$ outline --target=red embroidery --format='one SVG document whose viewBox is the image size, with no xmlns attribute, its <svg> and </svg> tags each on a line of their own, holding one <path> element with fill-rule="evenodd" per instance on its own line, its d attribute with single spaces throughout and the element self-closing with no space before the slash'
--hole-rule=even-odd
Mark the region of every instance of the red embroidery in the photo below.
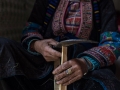
<svg viewBox="0 0 120 90">
<path fill-rule="evenodd" d="M 106 46 L 102 46 L 100 47 L 92 48 L 91 50 L 96 52 L 100 54 L 99 55 L 103 56 L 107 61 L 109 66 L 110 64 L 111 66 L 112 62 L 113 64 L 116 59 L 116 55 L 115 57 L 114 53 L 110 50 L 111 49 Z"/>
</svg>

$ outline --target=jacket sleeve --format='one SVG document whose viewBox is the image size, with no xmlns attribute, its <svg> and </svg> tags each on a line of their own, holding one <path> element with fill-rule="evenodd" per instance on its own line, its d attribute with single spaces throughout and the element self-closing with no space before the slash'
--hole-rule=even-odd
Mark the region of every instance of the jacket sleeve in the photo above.
<svg viewBox="0 0 120 90">
<path fill-rule="evenodd" d="M 118 31 L 116 21 L 116 13 L 113 2 L 111 1 L 113 0 L 100 0 L 100 5 L 101 21 L 101 27 L 100 42 L 98 47 L 95 47 L 91 49 L 84 52 L 77 57 L 85 57 L 93 64 L 94 68 L 94 69 L 99 67 L 103 67 L 111 65 L 115 62 L 120 54 L 120 33 Z"/>
<path fill-rule="evenodd" d="M 42 34 L 43 30 L 42 29 L 43 23 L 45 16 L 48 3 L 48 0 L 36 0 L 32 11 L 27 23 L 26 24 L 25 28 L 23 29 L 21 42 L 22 42 L 23 47 L 29 51 L 30 53 L 35 54 L 39 54 L 36 52 L 34 52 L 30 50 L 30 46 L 31 42 L 35 40 L 39 40 L 43 39 L 43 35 Z"/>
</svg>

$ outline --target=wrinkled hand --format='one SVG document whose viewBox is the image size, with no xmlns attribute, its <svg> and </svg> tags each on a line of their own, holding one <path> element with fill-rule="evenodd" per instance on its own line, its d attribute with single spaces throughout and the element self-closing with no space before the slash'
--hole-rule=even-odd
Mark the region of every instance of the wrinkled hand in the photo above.
<svg viewBox="0 0 120 90">
<path fill-rule="evenodd" d="M 80 79 L 81 79 L 85 72 L 86 73 L 88 70 L 85 60 L 81 58 L 82 59 L 73 59 L 64 63 L 58 67 L 53 71 L 54 76 L 57 84 L 60 84 L 65 85 L 65 86 L 70 84 Z M 71 69 L 71 74 L 67 74 L 66 71 L 67 69 Z"/>
<path fill-rule="evenodd" d="M 52 49 L 50 45 L 53 45 L 54 46 L 58 44 L 58 42 L 52 39 L 47 39 L 45 40 L 39 40 L 34 42 L 34 46 L 33 46 L 35 51 L 36 51 L 42 54 L 45 59 L 47 62 L 59 60 L 61 56 L 61 53 L 53 49 Z"/>
</svg>

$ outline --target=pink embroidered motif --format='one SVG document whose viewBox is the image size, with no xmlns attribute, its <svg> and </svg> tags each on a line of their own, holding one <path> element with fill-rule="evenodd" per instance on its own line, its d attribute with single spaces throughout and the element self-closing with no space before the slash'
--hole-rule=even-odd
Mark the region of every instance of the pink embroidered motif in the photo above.
<svg viewBox="0 0 120 90">
<path fill-rule="evenodd" d="M 69 4 L 71 5 L 67 8 L 69 8 L 67 15 L 64 17 L 66 17 L 65 22 L 65 29 L 69 32 L 74 34 L 75 36 L 76 34 L 77 33 L 80 26 L 81 21 L 80 8 L 80 3 L 78 2 L 70 2 Z"/>
<path fill-rule="evenodd" d="M 68 26 L 65 26 L 64 20 L 67 20 L 65 21 L 67 25 L 69 22 L 70 24 L 70 20 L 68 21 L 69 18 L 67 18 L 65 19 L 66 11 L 68 8 L 69 0 L 61 0 L 57 9 L 54 16 L 52 24 L 52 27 L 54 35 L 59 36 L 63 35 L 63 34 L 68 32 L 76 34 L 76 38 L 77 37 L 85 39 L 88 39 L 91 33 L 92 27 L 92 7 L 91 0 L 81 0 L 80 5 L 80 11 L 81 9 L 80 13 L 81 17 L 78 18 L 80 19 L 75 19 L 75 22 L 73 23 L 78 23 L 79 25 L 78 27 L 74 27 L 74 31 L 73 32 L 70 30 L 71 28 L 70 26 L 66 27 Z M 76 7 L 72 7 L 73 9 Z M 72 14 L 71 12 L 68 13 Z"/>
<path fill-rule="evenodd" d="M 76 36 L 83 39 L 89 39 L 90 33 L 91 35 L 92 25 L 92 7 L 91 0 L 82 0 L 81 3 L 81 15 L 82 13 L 81 17 L 82 15 L 81 19 L 81 23 L 80 27 Z"/>
</svg>

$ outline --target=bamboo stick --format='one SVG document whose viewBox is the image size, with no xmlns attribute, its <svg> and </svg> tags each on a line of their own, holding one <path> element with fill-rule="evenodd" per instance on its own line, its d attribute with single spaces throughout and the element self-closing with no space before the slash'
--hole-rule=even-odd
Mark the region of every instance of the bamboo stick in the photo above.
<svg viewBox="0 0 120 90">
<path fill-rule="evenodd" d="M 62 45 L 62 50 L 61 63 L 59 62 L 61 61 L 57 61 L 54 63 L 54 67 L 55 69 L 58 65 L 62 64 L 67 61 L 67 47 L 63 46 Z M 54 82 L 54 90 L 67 90 L 67 86 L 60 85 L 56 84 L 55 79 Z"/>
</svg>

